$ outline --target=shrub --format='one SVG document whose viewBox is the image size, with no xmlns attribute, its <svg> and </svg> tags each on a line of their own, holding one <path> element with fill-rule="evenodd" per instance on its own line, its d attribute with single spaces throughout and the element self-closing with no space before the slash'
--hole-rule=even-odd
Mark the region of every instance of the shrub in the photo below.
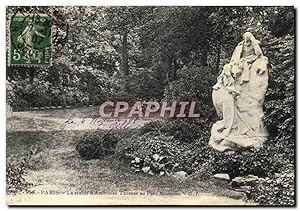
<svg viewBox="0 0 300 211">
<path fill-rule="evenodd" d="M 192 64 L 182 68 L 178 70 L 178 80 L 173 80 L 175 81 L 170 82 L 165 92 L 165 98 L 167 99 L 188 100 L 186 101 L 197 100 L 200 104 L 201 118 L 211 118 L 215 116 L 215 112 L 211 96 L 212 91 L 212 87 L 216 81 L 217 75 L 211 69 L 204 66 L 200 66 Z"/>
<path fill-rule="evenodd" d="M 180 151 L 178 145 L 173 142 L 173 138 L 172 136 L 160 135 L 156 135 L 156 136 L 150 133 L 148 133 L 141 136 L 136 136 L 132 137 L 131 142 L 131 143 L 127 148 L 127 153 L 141 158 L 146 158 L 144 157 L 150 156 L 154 154 L 158 154 L 164 156 L 170 156 L 175 157 L 179 155 Z"/>
<path fill-rule="evenodd" d="M 274 173 L 279 172 L 281 165 L 280 160 L 276 160 L 277 157 L 270 145 L 265 145 L 258 151 L 248 151 L 236 152 L 233 154 L 229 154 L 214 152 L 211 157 L 213 161 L 213 173 L 228 173 L 232 178 L 238 176 L 245 176 L 250 174 L 258 176 L 263 177 L 274 174 Z"/>
<path fill-rule="evenodd" d="M 162 130 L 165 133 L 170 136 L 173 136 L 174 138 L 182 143 L 193 143 L 197 138 L 201 137 L 201 132 L 202 132 L 201 128 L 197 125 L 191 122 L 186 121 L 181 119 L 177 120 L 170 121 L 163 125 Z"/>
<path fill-rule="evenodd" d="M 116 145 L 120 139 L 119 135 L 108 133 L 103 133 L 99 134 L 95 132 L 96 133 L 87 133 L 85 134 L 81 137 L 78 139 L 80 140 L 76 147 L 76 149 L 81 157 L 88 160 L 91 159 L 98 159 L 109 155 L 114 154 Z"/>
<path fill-rule="evenodd" d="M 164 89 L 167 83 L 167 80 L 166 71 L 162 69 L 158 69 L 157 67 L 152 67 L 154 68 L 134 68 L 132 69 L 132 73 L 128 76 L 126 76 L 124 80 L 120 81 L 123 83 L 124 88 L 123 92 L 123 98 L 124 96 L 130 99 L 154 99 L 152 98 L 162 99 L 164 93 Z"/>
<path fill-rule="evenodd" d="M 135 170 L 135 172 L 143 172 L 153 176 L 154 175 L 158 175 L 162 176 L 165 175 L 169 175 L 180 165 L 177 163 L 175 163 L 168 159 L 168 157 L 162 156 L 158 154 L 153 154 L 152 156 L 148 156 L 143 159 L 136 157 L 131 161 L 131 169 Z"/>
<path fill-rule="evenodd" d="M 89 67 L 83 67 L 71 66 L 63 64 L 57 64 L 49 68 L 31 69 L 36 73 L 30 77 L 8 77 L 7 95 L 9 104 L 15 109 L 20 108 L 51 106 L 81 105 L 94 104 L 99 104 L 107 99 L 107 97 L 111 95 L 112 82 L 105 72 Z M 20 69 L 11 67 L 7 69 L 10 75 L 15 72 L 25 72 L 21 74 L 26 74 L 27 69 Z"/>
<path fill-rule="evenodd" d="M 269 130 L 270 134 L 270 138 L 278 151 L 278 154 L 282 155 L 290 163 L 294 163 L 295 151 L 294 153 L 295 133 L 295 77 L 294 36 L 287 35 L 284 37 L 277 38 L 273 37 L 267 37 L 264 39 L 270 39 L 266 46 L 268 58 L 269 57 L 271 68 L 268 91 L 266 96 L 265 109 L 266 110 L 265 123 Z"/>
<path fill-rule="evenodd" d="M 215 82 L 215 77 L 211 70 L 204 66 L 199 66 L 192 64 L 184 67 L 178 70 L 178 79 L 171 82 L 166 90 L 165 94 L 167 98 L 173 98 L 190 100 L 194 99 L 211 101 L 211 89 L 207 89 L 212 87 Z"/>
<path fill-rule="evenodd" d="M 140 135 L 143 135 L 148 133 L 152 133 L 158 135 L 160 132 L 161 134 L 162 127 L 163 127 L 165 123 L 163 121 L 159 121 L 159 120 L 157 121 L 152 121 L 148 123 L 147 123 L 140 128 Z"/>
<path fill-rule="evenodd" d="M 33 184 L 26 181 L 25 176 L 27 172 L 26 169 L 29 162 L 33 154 L 35 154 L 36 150 L 30 150 L 29 152 L 23 160 L 19 163 L 15 163 L 7 164 L 6 167 L 6 193 L 9 194 L 13 194 L 25 192 L 25 193 L 29 191 L 29 188 L 33 186 Z"/>
<path fill-rule="evenodd" d="M 173 136 L 167 136 L 164 134 L 158 134 L 154 135 L 154 134 L 150 132 L 143 135 L 139 135 L 139 134 L 132 136 L 130 140 L 125 141 L 126 144 L 122 143 L 123 149 L 118 148 L 118 153 L 124 158 L 126 158 L 132 161 L 136 158 L 140 159 L 142 168 L 144 164 L 150 165 L 151 162 L 158 162 L 151 160 L 155 154 L 164 158 L 160 161 L 175 165 L 176 163 L 176 170 L 183 170 L 186 168 L 181 164 L 184 164 L 184 160 L 183 160 L 186 149 L 186 145 L 181 145 L 180 142 L 174 139 Z"/>
<path fill-rule="evenodd" d="M 144 134 L 149 133 L 156 135 L 163 133 L 167 136 L 173 136 L 174 139 L 181 142 L 182 143 L 191 143 L 201 136 L 201 132 L 202 132 L 201 128 L 197 125 L 195 123 L 180 119 L 176 119 L 176 120 L 165 121 L 165 122 L 160 121 L 156 121 L 150 122 L 144 125 L 140 130 L 140 134 Z"/>
<path fill-rule="evenodd" d="M 199 166 L 205 163 L 211 159 L 211 150 L 208 145 L 209 132 L 200 129 L 199 122 L 189 122 L 180 119 L 178 120 L 172 120 L 163 122 L 159 121 L 151 122 L 146 124 L 141 128 L 139 133 L 131 137 L 131 139 L 126 139 L 119 142 L 117 147 L 118 153 L 123 159 L 126 158 L 130 161 L 134 161 L 135 157 L 142 161 L 138 163 L 138 167 L 144 167 L 144 160 L 150 158 L 155 154 L 162 156 L 169 162 L 176 165 L 176 169 L 171 170 L 182 170 L 191 173 L 199 170 Z M 135 161 L 132 165 L 136 165 Z M 200 120 L 200 125 L 203 123 Z"/>
<path fill-rule="evenodd" d="M 271 177 L 261 178 L 260 179 L 255 186 L 251 189 L 249 195 L 248 193 L 248 198 L 262 205 L 277 205 L 291 206 L 295 205 L 295 186 L 294 169 L 287 169 L 281 173 L 272 175 Z"/>
<path fill-rule="evenodd" d="M 229 174 L 231 178 L 238 176 L 246 176 L 250 174 L 262 177 L 270 176 L 272 174 L 280 172 L 280 168 L 287 163 L 279 152 L 280 151 L 268 142 L 258 151 L 244 151 L 236 152 L 233 154 L 228 154 L 223 152 L 219 152 L 215 150 L 208 146 L 209 137 L 203 137 L 195 142 L 191 148 L 191 152 L 186 159 L 187 165 L 190 165 L 193 172 L 199 171 L 203 171 L 203 166 L 211 166 L 208 173 L 212 174 L 219 173 L 225 173 Z"/>
</svg>

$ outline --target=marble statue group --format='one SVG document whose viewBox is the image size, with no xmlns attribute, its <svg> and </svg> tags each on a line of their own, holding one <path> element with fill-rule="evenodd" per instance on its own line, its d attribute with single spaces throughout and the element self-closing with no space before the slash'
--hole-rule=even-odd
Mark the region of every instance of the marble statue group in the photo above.
<svg viewBox="0 0 300 211">
<path fill-rule="evenodd" d="M 212 99 L 218 115 L 221 119 L 212 126 L 209 145 L 217 150 L 222 152 L 227 151 L 235 151 L 241 149 L 248 149 L 250 148 L 259 149 L 267 138 L 268 133 L 262 121 L 264 116 L 263 109 L 263 105 L 268 85 L 268 71 L 267 66 L 268 62 L 268 58 L 264 56 L 259 44 L 261 43 L 249 32 L 243 34 L 243 41 L 236 46 L 231 59 L 229 63 L 224 65 L 222 72 L 217 78 L 217 82 L 213 87 Z"/>
</svg>

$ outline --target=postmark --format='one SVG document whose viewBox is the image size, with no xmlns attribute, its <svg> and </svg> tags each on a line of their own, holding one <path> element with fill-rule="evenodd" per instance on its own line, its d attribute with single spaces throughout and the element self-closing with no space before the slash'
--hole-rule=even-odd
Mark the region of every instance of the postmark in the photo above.
<svg viewBox="0 0 300 211">
<path fill-rule="evenodd" d="M 10 30 L 9 61 L 9 66 L 51 66 L 52 38 L 52 29 L 53 21 L 52 17 L 46 14 L 16 14 L 12 16 L 11 15 Z"/>
</svg>

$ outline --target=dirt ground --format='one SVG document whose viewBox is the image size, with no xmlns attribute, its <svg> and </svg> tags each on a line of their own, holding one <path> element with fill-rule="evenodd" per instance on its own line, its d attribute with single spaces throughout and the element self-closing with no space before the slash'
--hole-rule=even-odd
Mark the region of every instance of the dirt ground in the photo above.
<svg viewBox="0 0 300 211">
<path fill-rule="evenodd" d="M 29 161 L 27 168 L 26 181 L 35 184 L 30 190 L 32 194 L 22 195 L 9 195 L 7 198 L 7 203 L 12 204 L 52 204 L 50 203 L 68 204 L 144 204 L 183 204 L 186 197 L 186 203 L 206 205 L 208 204 L 215 205 L 225 204 L 230 205 L 244 205 L 247 203 L 242 199 L 243 195 L 228 189 L 224 186 L 213 182 L 201 181 L 201 178 L 197 178 L 190 176 L 185 180 L 179 180 L 175 178 L 166 176 L 164 177 L 153 176 L 135 173 L 129 169 L 129 165 L 118 159 L 114 156 L 105 157 L 104 159 L 90 160 L 83 160 L 74 148 L 78 142 L 78 138 L 88 131 L 100 129 L 104 131 L 111 128 L 111 124 L 92 125 L 79 123 L 77 124 L 67 124 L 65 123 L 71 115 L 75 114 L 78 122 L 83 118 L 96 113 L 94 108 L 85 108 L 83 109 L 77 109 L 28 112 L 14 112 L 12 117 L 7 120 L 7 164 L 14 163 L 18 163 L 28 152 L 34 148 L 36 152 Z M 138 127 L 151 120 L 145 120 L 137 123 L 133 123 L 130 129 Z M 115 129 L 120 131 L 123 129 Z"/>
</svg>

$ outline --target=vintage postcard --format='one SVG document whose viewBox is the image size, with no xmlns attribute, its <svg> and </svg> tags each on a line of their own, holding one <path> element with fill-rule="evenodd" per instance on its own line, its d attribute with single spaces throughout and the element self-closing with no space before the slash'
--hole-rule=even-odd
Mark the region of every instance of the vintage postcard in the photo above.
<svg viewBox="0 0 300 211">
<path fill-rule="evenodd" d="M 86 206 L 117 205 L 256 206 L 295 206 L 295 8 L 291 6 L 204 7 L 199 6 L 6 6 L 6 13 L 6 160 L 6 202 L 8 206 L 41 205 L 82 205 Z"/>
</svg>

